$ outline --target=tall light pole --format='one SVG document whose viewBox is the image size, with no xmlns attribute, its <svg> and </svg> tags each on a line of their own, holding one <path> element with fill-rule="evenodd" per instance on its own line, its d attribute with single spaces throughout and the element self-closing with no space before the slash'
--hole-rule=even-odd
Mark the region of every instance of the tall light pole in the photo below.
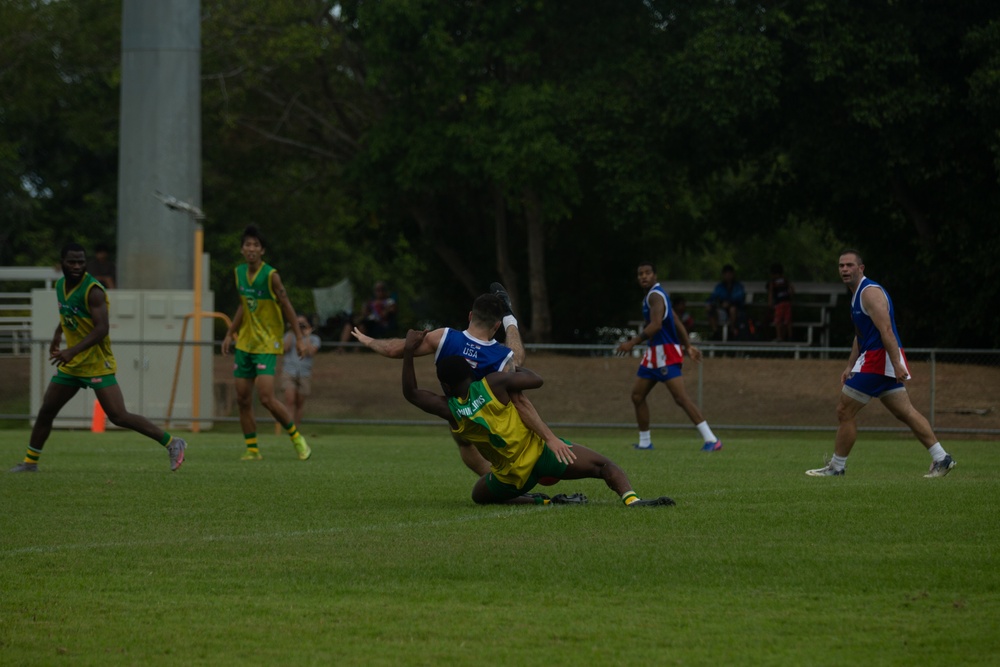
<svg viewBox="0 0 1000 667">
<path fill-rule="evenodd" d="M 131 289 L 191 289 L 192 265 L 202 261 L 192 253 L 190 240 L 196 220 L 186 217 L 182 222 L 148 196 L 153 191 L 169 192 L 196 207 L 201 200 L 201 175 L 200 0 L 122 0 L 122 36 L 117 267 L 120 287 Z"/>
</svg>

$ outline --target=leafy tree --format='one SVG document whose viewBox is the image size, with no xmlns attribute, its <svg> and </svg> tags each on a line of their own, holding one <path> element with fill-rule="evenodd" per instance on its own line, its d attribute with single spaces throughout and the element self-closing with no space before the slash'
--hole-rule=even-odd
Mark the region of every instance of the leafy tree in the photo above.
<svg viewBox="0 0 1000 667">
<path fill-rule="evenodd" d="M 0 261 L 8 264 L 55 262 L 59 245 L 73 238 L 113 243 L 115 236 L 115 195 L 117 183 L 118 75 L 120 20 L 118 3 L 107 0 L 80 0 L 73 2 L 35 2 L 28 0 L 10 0 L 0 5 L 0 20 L 5 36 L 0 42 L 0 195 Z"/>
<path fill-rule="evenodd" d="M 398 289 L 405 319 L 461 324 L 468 299 L 500 275 L 536 340 L 585 338 L 595 327 L 634 319 L 634 266 L 642 257 L 656 261 L 664 278 L 714 278 L 727 260 L 755 278 L 776 258 L 798 279 L 826 279 L 841 243 L 863 249 L 872 275 L 891 287 L 909 345 L 996 345 L 1000 338 L 995 224 L 1000 160 L 1000 18 L 994 2 L 880 2 L 815 0 L 802 3 L 660 0 L 549 2 L 276 0 L 269 3 L 203 0 L 203 72 L 206 238 L 221 309 L 235 306 L 230 266 L 238 260 L 237 236 L 248 221 L 259 224 L 271 238 L 270 260 L 280 267 L 300 308 L 309 303 L 308 288 L 350 276 L 359 287 L 387 277 Z M 52 262 L 56 245 L 72 234 L 99 242 L 114 240 L 120 12 L 118 0 L 10 1 L 0 4 L 0 262 Z"/>
</svg>

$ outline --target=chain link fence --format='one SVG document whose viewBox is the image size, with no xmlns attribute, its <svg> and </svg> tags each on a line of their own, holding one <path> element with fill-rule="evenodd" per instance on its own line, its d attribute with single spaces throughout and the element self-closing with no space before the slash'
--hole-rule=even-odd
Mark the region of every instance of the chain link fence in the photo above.
<svg viewBox="0 0 1000 667">
<path fill-rule="evenodd" d="M 835 409 L 849 352 L 848 348 L 702 343 L 703 363 L 684 363 L 685 387 L 715 430 L 835 430 Z M 541 374 L 546 384 L 529 395 L 542 417 L 553 426 L 635 428 L 634 410 L 630 397 L 639 358 L 616 356 L 611 345 L 529 345 L 526 365 Z M 989 437 L 1000 434 L 1000 349 L 906 349 L 913 377 L 907 386 L 913 403 L 939 433 Z M 400 388 L 401 361 L 383 358 L 356 346 L 325 343 L 315 362 L 312 393 L 306 403 L 304 424 L 419 424 L 436 422 L 403 400 Z M 137 398 L 162 393 L 172 384 L 178 343 L 113 341 L 128 408 L 137 412 Z M 45 361 L 49 341 L 34 341 L 35 367 L 31 355 L 0 356 L 0 372 L 7 381 L 0 384 L 0 418 L 10 426 L 28 426 L 31 373 L 53 374 Z M 222 357 L 217 343 L 202 343 L 202 358 L 213 366 L 212 421 L 221 424 L 237 422 L 237 409 L 231 373 L 232 357 Z M 654 428 L 691 428 L 686 415 L 676 406 L 666 388 L 656 387 L 648 398 Z M 861 430 L 907 430 L 875 400 L 858 415 Z M 438 391 L 431 358 L 417 359 L 418 379 L 422 387 Z M 145 416 L 162 423 L 168 414 L 160 403 Z M 177 400 L 190 403 L 191 386 L 176 386 Z M 254 412 L 264 421 L 271 419 L 257 402 Z M 186 345 L 184 355 L 190 359 L 191 345 Z M 281 397 L 280 371 L 276 383 Z"/>
</svg>

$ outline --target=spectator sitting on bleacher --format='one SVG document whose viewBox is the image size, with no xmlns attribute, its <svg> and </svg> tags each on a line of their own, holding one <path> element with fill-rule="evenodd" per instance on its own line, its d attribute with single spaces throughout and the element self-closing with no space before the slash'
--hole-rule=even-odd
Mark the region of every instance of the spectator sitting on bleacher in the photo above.
<svg viewBox="0 0 1000 667">
<path fill-rule="evenodd" d="M 355 325 L 362 333 L 377 339 L 392 338 L 397 332 L 397 304 L 395 298 L 391 295 L 385 282 L 380 280 L 375 283 L 373 291 L 373 298 L 364 303 L 360 317 L 356 322 L 345 324 L 341 334 L 341 342 L 347 342 L 351 340 L 351 331 Z"/>
<path fill-rule="evenodd" d="M 686 299 L 682 296 L 677 296 L 672 298 L 674 312 L 675 312 L 690 335 L 694 332 L 695 321 L 693 316 L 686 310 Z"/>
<path fill-rule="evenodd" d="M 745 306 L 746 296 L 743 284 L 735 278 L 735 270 L 732 265 L 728 264 L 722 268 L 722 279 L 715 287 L 707 303 L 707 311 L 712 339 L 721 339 L 719 332 L 720 325 L 728 327 L 730 339 L 735 340 L 739 338 L 739 326 L 745 316 Z"/>
<path fill-rule="evenodd" d="M 774 342 L 785 342 L 791 340 L 792 319 L 791 312 L 791 303 L 794 292 L 794 288 L 789 280 L 785 277 L 782 263 L 773 263 L 770 269 L 770 278 L 767 284 L 769 308 L 773 309 L 773 324 L 776 338 Z"/>
</svg>

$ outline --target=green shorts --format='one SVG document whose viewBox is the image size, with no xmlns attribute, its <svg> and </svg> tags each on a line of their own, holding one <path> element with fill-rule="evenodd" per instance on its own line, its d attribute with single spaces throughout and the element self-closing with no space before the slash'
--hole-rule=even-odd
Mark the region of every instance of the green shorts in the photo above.
<svg viewBox="0 0 1000 667">
<path fill-rule="evenodd" d="M 56 384 L 85 389 L 89 388 L 95 390 L 117 385 L 116 375 L 112 374 L 97 376 L 77 376 L 69 374 L 57 369 L 56 375 L 52 377 L 51 382 Z"/>
<path fill-rule="evenodd" d="M 250 353 L 237 349 L 234 356 L 234 362 L 233 373 L 235 378 L 247 378 L 251 379 L 261 375 L 275 375 L 277 356 L 276 354 L 261 353 Z"/>
<path fill-rule="evenodd" d="M 486 485 L 491 494 L 499 501 L 509 500 L 530 491 L 538 482 L 538 478 L 549 477 L 560 478 L 567 468 L 567 464 L 559 462 L 552 450 L 545 445 L 525 484 L 519 488 L 502 482 L 496 479 L 492 472 L 488 473 L 486 477 Z M 561 438 L 564 443 L 572 447 L 572 443 Z"/>
</svg>

